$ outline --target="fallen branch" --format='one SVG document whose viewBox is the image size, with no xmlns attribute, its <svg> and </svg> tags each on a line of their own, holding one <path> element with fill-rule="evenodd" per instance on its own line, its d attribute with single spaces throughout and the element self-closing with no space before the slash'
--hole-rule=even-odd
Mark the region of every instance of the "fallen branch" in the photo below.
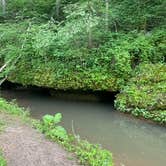
<svg viewBox="0 0 166 166">
<path fill-rule="evenodd" d="M 7 76 L 0 81 L 0 87 L 3 83 L 4 82 L 5 82 L 7 78 Z"/>
<path fill-rule="evenodd" d="M 10 62 L 11 60 L 8 61 L 8 62 L 3 65 L 0 69 L 0 73 L 5 69 Z"/>
</svg>

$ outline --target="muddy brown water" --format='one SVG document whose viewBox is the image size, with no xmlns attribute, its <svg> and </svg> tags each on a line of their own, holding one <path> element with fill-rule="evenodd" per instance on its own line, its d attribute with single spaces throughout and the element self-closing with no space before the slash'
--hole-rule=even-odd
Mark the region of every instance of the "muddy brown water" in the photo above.
<svg viewBox="0 0 166 166">
<path fill-rule="evenodd" d="M 43 115 L 48 114 L 54 114 L 60 112 L 63 114 L 63 126 L 71 133 L 72 120 L 74 123 L 74 128 L 76 133 L 80 135 L 80 137 L 87 140 L 92 143 L 99 144 L 103 147 L 109 150 L 113 153 L 114 159 L 116 166 L 166 166 L 166 128 L 154 124 L 150 124 L 142 120 L 136 119 L 125 115 L 118 112 L 114 110 L 112 102 L 108 103 L 99 101 L 99 98 L 94 95 L 91 95 L 93 101 L 80 101 L 76 100 L 81 96 L 75 95 L 74 100 L 72 94 L 72 100 L 69 93 L 66 98 L 66 96 L 58 94 L 58 96 L 51 97 L 50 95 L 46 95 L 38 91 L 34 90 L 28 90 L 22 89 L 20 90 L 1 90 L 1 96 L 9 100 L 16 99 L 18 103 L 22 106 L 31 108 L 30 109 L 32 117 L 40 119 Z"/>
</svg>

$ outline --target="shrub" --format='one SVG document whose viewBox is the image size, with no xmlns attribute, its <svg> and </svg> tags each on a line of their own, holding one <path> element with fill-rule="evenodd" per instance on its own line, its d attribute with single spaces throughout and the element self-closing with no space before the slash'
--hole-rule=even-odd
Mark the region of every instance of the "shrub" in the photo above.
<svg viewBox="0 0 166 166">
<path fill-rule="evenodd" d="M 142 64 L 134 71 L 133 76 L 130 80 L 127 86 L 124 86 L 124 87 L 119 95 L 118 93 L 115 103 L 116 108 L 123 112 L 131 112 L 132 115 L 143 117 L 147 119 L 150 119 L 159 123 L 165 124 L 166 122 L 166 69 L 166 65 L 161 63 L 158 64 Z"/>
</svg>

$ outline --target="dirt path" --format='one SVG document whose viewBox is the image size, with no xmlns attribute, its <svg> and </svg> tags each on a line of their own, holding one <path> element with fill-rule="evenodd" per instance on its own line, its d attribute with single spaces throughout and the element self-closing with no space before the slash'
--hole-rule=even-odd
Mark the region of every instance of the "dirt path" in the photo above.
<svg viewBox="0 0 166 166">
<path fill-rule="evenodd" d="M 7 118 L 8 124 L 4 132 L 0 134 L 0 147 L 2 150 L 6 159 L 7 159 L 8 166 L 78 166 L 78 164 L 74 161 L 76 160 L 70 159 L 74 157 L 61 148 L 58 144 L 51 142 L 45 138 L 42 134 L 38 133 L 36 130 L 25 124 L 19 121 L 8 116 L 9 117 L 5 117 L 5 122 Z M 3 117 L 0 113 L 0 120 L 4 119 L 4 114 Z"/>
</svg>

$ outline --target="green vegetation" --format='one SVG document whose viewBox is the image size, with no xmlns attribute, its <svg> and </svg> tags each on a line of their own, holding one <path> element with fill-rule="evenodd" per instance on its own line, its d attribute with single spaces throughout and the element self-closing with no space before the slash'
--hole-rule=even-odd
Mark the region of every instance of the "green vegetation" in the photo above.
<svg viewBox="0 0 166 166">
<path fill-rule="evenodd" d="M 7 165 L 6 161 L 2 154 L 1 149 L 0 150 L 0 166 L 7 166 Z M 0 134 L 4 129 L 5 124 L 4 121 L 3 122 L 0 118 Z"/>
<path fill-rule="evenodd" d="M 0 99 L 0 112 L 4 112 L 8 114 L 14 115 L 22 117 L 28 117 L 29 115 L 29 114 L 28 110 L 26 110 L 23 108 L 19 107 L 15 101 L 14 99 L 12 102 L 7 102 L 5 99 L 1 98 Z"/>
<path fill-rule="evenodd" d="M 45 115 L 42 120 L 40 124 L 41 125 L 37 125 L 37 128 L 49 138 L 54 141 L 58 141 L 61 144 L 68 150 L 75 153 L 78 157 L 81 164 L 85 165 L 96 166 L 111 166 L 113 165 L 112 158 L 112 154 L 108 151 L 101 148 L 100 146 L 91 144 L 86 141 L 80 140 L 78 136 L 76 136 L 68 135 L 66 131 L 62 126 L 58 126 L 58 123 L 61 122 L 62 115 L 59 113 L 54 116 L 49 115 Z"/>
<path fill-rule="evenodd" d="M 132 70 L 141 62 L 164 62 L 165 42 L 165 33 L 164 29 L 165 22 L 164 1 L 151 2 L 137 1 L 133 0 L 113 1 L 106 3 L 98 0 L 88 1 L 77 1 L 73 0 L 69 1 L 61 0 L 56 3 L 52 0 L 46 1 L 42 0 L 38 1 L 33 0 L 31 1 L 25 0 L 21 1 L 16 0 L 12 1 L 8 1 L 6 7 L 7 12 L 1 19 L 0 31 L 1 39 L 0 38 L 1 49 L 0 54 L 2 63 L 7 62 L 11 59 L 10 66 L 1 76 L 9 75 L 9 80 L 13 82 L 21 83 L 25 85 L 34 85 L 59 89 L 105 90 L 114 91 L 120 90 L 121 86 L 124 85 L 130 76 Z M 19 57 L 19 60 L 13 64 L 13 60 Z"/>
<path fill-rule="evenodd" d="M 7 3 L 1 5 L 0 16 L 0 61 L 3 71 L 0 75 L 1 79 L 7 79 L 12 82 L 27 85 L 35 85 L 41 87 L 46 87 L 65 90 L 78 89 L 80 90 L 121 91 L 115 104 L 119 110 L 129 109 L 132 114 L 138 115 L 164 123 L 166 106 L 154 106 L 154 102 L 164 101 L 164 92 L 165 84 L 164 80 L 161 84 L 151 81 L 150 77 L 147 85 L 143 84 L 144 78 L 140 77 L 142 91 L 138 87 L 138 82 L 129 79 L 137 77 L 138 71 L 149 74 L 150 67 L 154 65 L 154 69 L 158 70 L 158 64 L 164 65 L 166 61 L 165 57 L 166 47 L 166 15 L 165 8 L 166 2 L 162 0 L 153 1 L 133 0 L 107 0 L 103 1 L 97 0 L 68 0 L 47 0 L 20 0 L 3 1 Z M 142 71 L 142 64 L 147 63 L 146 71 Z M 124 92 L 130 96 L 125 101 Z M 149 93 L 152 89 L 157 92 Z M 139 96 L 137 100 L 134 96 Z M 152 105 L 155 109 L 149 107 Z M 143 109 L 147 111 L 139 111 Z M 160 78 L 162 81 L 162 74 Z M 145 98 L 149 101 L 144 100 Z"/>
<path fill-rule="evenodd" d="M 118 94 L 115 103 L 116 108 L 123 112 L 131 112 L 134 116 L 143 117 L 146 119 L 150 119 L 161 124 L 166 124 L 166 65 L 161 63 L 159 64 L 142 64 L 137 68 L 133 74 L 133 76 L 128 83 L 122 90 L 120 94 Z"/>
<path fill-rule="evenodd" d="M 81 164 L 93 166 L 113 166 L 112 155 L 109 151 L 103 149 L 100 146 L 91 144 L 89 142 L 82 140 L 77 136 L 69 135 L 65 129 L 57 124 L 61 122 L 62 116 L 60 113 L 56 114 L 55 116 L 47 115 L 44 116 L 41 121 L 38 121 L 33 119 L 29 117 L 29 115 L 24 108 L 20 108 L 15 102 L 8 102 L 3 99 L 0 99 L 0 113 L 6 113 L 12 115 L 18 116 L 22 119 L 29 124 L 31 124 L 37 129 L 44 134 L 50 139 L 61 144 L 65 149 L 76 154 Z"/>
<path fill-rule="evenodd" d="M 0 151 L 0 166 L 7 166 L 7 165 L 6 161 Z"/>
<path fill-rule="evenodd" d="M 3 122 L 0 118 L 0 134 L 2 130 L 3 131 L 5 125 L 4 120 Z"/>
</svg>

